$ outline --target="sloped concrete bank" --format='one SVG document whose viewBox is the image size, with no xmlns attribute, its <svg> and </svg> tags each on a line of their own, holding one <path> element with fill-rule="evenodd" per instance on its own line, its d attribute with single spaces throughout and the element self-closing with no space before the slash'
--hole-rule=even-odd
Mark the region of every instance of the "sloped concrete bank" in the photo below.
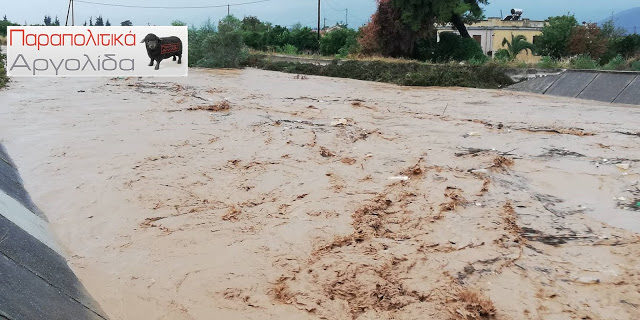
<svg viewBox="0 0 640 320">
<path fill-rule="evenodd" d="M 68 265 L 48 227 L 46 219 L 33 203 L 24 188 L 16 166 L 0 143 L 0 319 L 20 320 L 39 319 L 106 319 L 98 304 L 92 299 Z"/>
<path fill-rule="evenodd" d="M 513 85 L 507 88 L 509 90 L 530 92 L 556 96 L 571 97 L 614 103 L 633 104 L 640 105 L 640 72 L 581 70 L 567 70 L 560 73 L 546 75 L 527 80 Z"/>
</svg>

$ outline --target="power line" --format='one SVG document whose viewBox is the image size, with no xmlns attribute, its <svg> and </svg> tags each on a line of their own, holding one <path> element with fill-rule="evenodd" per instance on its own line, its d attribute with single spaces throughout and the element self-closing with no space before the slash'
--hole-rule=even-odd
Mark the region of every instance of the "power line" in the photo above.
<svg viewBox="0 0 640 320">
<path fill-rule="evenodd" d="M 219 5 L 195 6 L 143 6 L 120 4 L 116 4 L 97 2 L 81 0 L 74 0 L 74 2 L 78 2 L 88 4 L 117 7 L 137 8 L 154 9 L 196 9 L 213 8 L 217 8 L 235 6 L 239 6 L 260 3 L 271 1 L 272 0 L 260 0 L 240 3 L 236 3 Z"/>
<path fill-rule="evenodd" d="M 349 8 L 339 9 L 337 8 L 333 5 L 331 3 L 332 0 L 326 0 L 324 3 L 324 4 L 334 11 L 339 12 L 344 12 L 345 14 L 345 18 L 342 22 L 346 25 L 348 25 Z M 341 22 L 337 21 L 337 20 L 336 18 L 336 22 L 339 23 Z"/>
<path fill-rule="evenodd" d="M 340 11 L 345 11 L 342 9 L 338 9 L 332 5 L 330 1 L 325 1 L 325 4 L 331 8 L 332 10 L 342 12 Z"/>
</svg>

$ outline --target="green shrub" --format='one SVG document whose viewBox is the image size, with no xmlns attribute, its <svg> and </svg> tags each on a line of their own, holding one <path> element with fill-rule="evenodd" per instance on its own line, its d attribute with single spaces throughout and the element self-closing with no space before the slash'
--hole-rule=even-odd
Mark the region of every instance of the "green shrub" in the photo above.
<svg viewBox="0 0 640 320">
<path fill-rule="evenodd" d="M 0 88 L 4 87 L 6 84 L 8 80 L 7 75 L 6 77 L 6 72 L 4 64 L 5 60 L 6 57 L 1 53 L 0 54 Z"/>
<path fill-rule="evenodd" d="M 485 56 L 479 44 L 474 39 L 468 38 L 464 38 L 456 34 L 449 32 L 444 32 L 440 34 L 440 40 L 437 44 L 431 61 L 441 62 L 452 61 L 467 61 L 473 58 L 479 59 Z"/>
<path fill-rule="evenodd" d="M 461 38 L 460 45 L 458 49 L 453 56 L 454 60 L 459 61 L 468 60 L 473 58 L 477 58 L 477 59 L 486 57 L 477 41 L 471 38 Z"/>
<path fill-rule="evenodd" d="M 337 54 L 336 55 L 337 58 L 346 58 L 348 55 L 357 53 L 360 49 L 360 46 L 355 36 L 348 38 L 344 46 L 340 48 Z"/>
<path fill-rule="evenodd" d="M 264 40 L 263 33 L 255 31 L 243 31 L 243 40 L 245 44 L 246 45 L 251 48 L 258 50 L 264 50 L 265 48 L 265 44 Z"/>
<path fill-rule="evenodd" d="M 318 50 L 318 42 L 316 33 L 311 28 L 303 26 L 299 24 L 294 25 L 290 29 L 279 25 L 273 26 L 271 24 L 260 21 L 256 16 L 246 16 L 240 23 L 240 27 L 242 31 L 245 44 L 249 47 L 257 50 L 276 51 L 280 52 L 287 45 L 291 45 L 295 46 L 298 52 L 314 52 Z"/>
<path fill-rule="evenodd" d="M 539 62 L 538 63 L 538 67 L 540 68 L 547 69 L 551 69 L 557 68 L 561 67 L 559 61 L 549 56 L 543 56 Z"/>
<path fill-rule="evenodd" d="M 311 28 L 307 27 L 303 27 L 299 25 L 295 25 L 290 31 L 288 39 L 288 43 L 296 47 L 298 51 L 303 52 L 313 52 L 318 50 L 318 44 L 317 35 Z"/>
<path fill-rule="evenodd" d="M 485 55 L 481 56 L 483 57 L 474 57 L 468 60 L 468 63 L 473 66 L 478 66 L 483 65 L 489 61 L 489 58 Z"/>
<path fill-rule="evenodd" d="M 251 55 L 247 61 L 248 66 L 269 70 L 301 74 L 316 75 L 393 83 L 401 85 L 418 86 L 456 86 L 486 88 L 497 88 L 512 84 L 512 80 L 506 75 L 503 67 L 493 63 L 487 63 L 479 66 L 461 65 L 456 63 L 435 65 L 416 62 L 405 62 L 369 61 L 357 60 L 339 61 L 335 60 L 330 64 L 323 66 L 319 65 L 289 62 L 278 62 L 270 61 L 267 55 Z"/>
<path fill-rule="evenodd" d="M 610 50 L 616 53 L 614 54 L 619 54 L 623 56 L 628 58 L 640 53 L 640 34 L 633 34 L 623 37 L 612 39 L 609 44 Z"/>
<path fill-rule="evenodd" d="M 626 66 L 626 60 L 620 55 L 618 55 L 612 59 L 606 64 L 602 67 L 602 69 L 607 70 L 624 70 Z"/>
<path fill-rule="evenodd" d="M 571 59 L 570 63 L 570 67 L 574 69 L 598 69 L 598 63 L 588 55 L 579 55 Z"/>
<path fill-rule="evenodd" d="M 639 60 L 632 62 L 630 65 L 630 69 L 634 71 L 640 71 L 640 60 Z"/>
<path fill-rule="evenodd" d="M 10 26 L 19 26 L 19 24 L 11 22 L 12 21 L 2 19 L 1 21 L 0 19 L 0 36 L 7 36 L 7 27 Z"/>
<path fill-rule="evenodd" d="M 346 28 L 337 28 L 327 33 L 320 39 L 319 48 L 322 55 L 330 56 L 338 54 L 343 54 L 345 55 L 357 49 L 357 37 L 356 39 L 357 32 L 354 30 Z"/>
<path fill-rule="evenodd" d="M 215 30 L 210 23 L 205 24 L 203 27 L 197 30 L 190 30 L 190 36 L 189 43 L 196 44 L 190 47 L 189 62 L 192 66 L 215 68 L 221 67 L 226 68 L 235 68 L 240 67 L 248 55 L 248 50 L 244 44 L 243 39 L 240 20 L 232 16 L 227 16 L 218 23 L 218 31 Z"/>
<path fill-rule="evenodd" d="M 438 44 L 436 36 L 435 37 L 427 38 L 416 41 L 415 53 L 414 57 L 418 60 L 427 61 L 434 61 L 438 60 L 436 56 L 436 52 Z"/>
<path fill-rule="evenodd" d="M 290 43 L 289 41 L 290 35 L 290 31 L 285 27 L 279 25 L 270 28 L 265 32 L 263 36 L 264 38 L 264 42 L 266 47 L 282 47 L 288 43 Z"/>
<path fill-rule="evenodd" d="M 215 26 L 209 19 L 205 24 L 198 28 L 194 27 L 190 27 L 188 31 L 189 44 L 188 57 L 188 62 L 190 67 L 196 66 L 198 61 L 200 61 L 205 56 L 206 50 L 202 44 L 207 38 L 212 36 L 216 34 Z"/>
<path fill-rule="evenodd" d="M 511 60 L 511 55 L 507 49 L 500 49 L 496 51 L 494 55 L 494 59 L 498 61 L 498 62 L 505 63 Z"/>
<path fill-rule="evenodd" d="M 286 44 L 286 45 L 281 48 L 280 48 L 279 52 L 286 54 L 293 55 L 298 54 L 298 48 L 295 46 L 290 44 Z"/>
</svg>

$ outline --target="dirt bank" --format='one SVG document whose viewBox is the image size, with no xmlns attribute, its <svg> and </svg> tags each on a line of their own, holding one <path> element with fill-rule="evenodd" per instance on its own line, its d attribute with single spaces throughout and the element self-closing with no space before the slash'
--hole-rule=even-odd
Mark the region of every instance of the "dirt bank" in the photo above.
<svg viewBox="0 0 640 320">
<path fill-rule="evenodd" d="M 640 210 L 640 169 L 640 108 L 503 91 L 450 88 L 405 88 L 386 84 L 286 74 L 248 69 L 241 71 L 191 70 L 189 79 L 15 79 L 0 95 L 0 137 L 19 167 L 28 191 L 50 220 L 78 276 L 112 319 L 196 319 L 225 318 L 270 319 L 479 318 L 494 315 L 498 319 L 638 319 L 640 315 Z"/>
</svg>

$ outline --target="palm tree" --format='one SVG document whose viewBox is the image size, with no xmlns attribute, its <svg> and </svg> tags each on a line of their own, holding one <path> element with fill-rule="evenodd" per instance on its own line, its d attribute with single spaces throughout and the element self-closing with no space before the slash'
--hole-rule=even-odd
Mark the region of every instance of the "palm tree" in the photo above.
<svg viewBox="0 0 640 320">
<path fill-rule="evenodd" d="M 529 50 L 532 54 L 534 49 L 534 45 L 526 40 L 526 37 L 523 35 L 518 35 L 516 36 L 512 34 L 511 37 L 511 42 L 505 38 L 503 39 L 502 44 L 503 47 L 506 46 L 508 52 L 511 60 L 514 60 L 520 52 L 524 50 L 524 51 Z"/>
</svg>

